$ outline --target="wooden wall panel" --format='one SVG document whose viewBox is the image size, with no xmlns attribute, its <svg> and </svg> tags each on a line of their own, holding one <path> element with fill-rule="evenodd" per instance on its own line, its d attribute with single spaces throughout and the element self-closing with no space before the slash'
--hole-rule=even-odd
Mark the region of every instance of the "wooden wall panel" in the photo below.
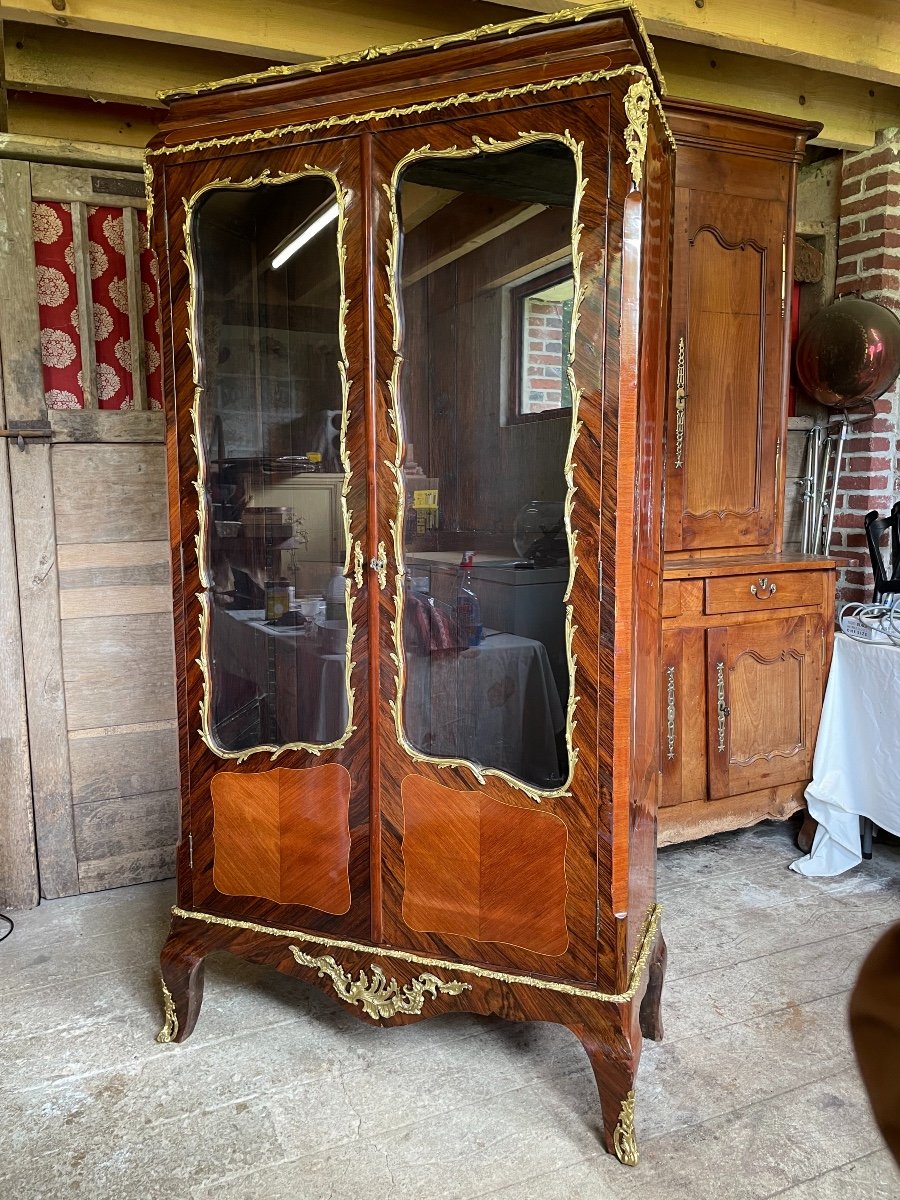
<svg viewBox="0 0 900 1200">
<path fill-rule="evenodd" d="M 109 444 L 87 440 L 53 446 L 54 488 L 58 534 L 57 556 L 72 795 L 79 891 L 87 891 L 165 877 L 173 873 L 178 827 L 178 770 L 169 550 L 166 535 L 163 445 L 158 443 Z M 109 433 L 108 424 L 102 430 L 88 424 L 80 431 L 89 438 Z M 135 414 L 111 414 L 128 424 Z"/>
<path fill-rule="evenodd" d="M 72 777 L 73 803 L 77 805 L 117 798 L 133 797 L 152 792 L 174 792 L 179 784 L 177 753 L 177 732 L 174 721 L 154 727 L 141 726 L 123 731 L 118 727 L 84 730 L 70 736 L 70 757 Z"/>
<path fill-rule="evenodd" d="M 30 443 L 25 450 L 11 450 L 8 457 L 15 539 L 13 568 L 17 577 L 30 757 L 31 787 L 16 792 L 16 811 L 11 813 L 10 837 L 17 845 L 16 853 L 31 860 L 27 874 L 34 875 L 34 850 L 30 848 L 32 808 L 35 814 L 35 836 L 41 865 L 40 893 L 51 898 L 77 891 L 60 644 L 51 453 L 49 444 Z M 3 160 L 0 164 L 0 335 L 6 420 L 36 422 L 46 419 L 31 216 L 30 164 Z M 35 903 L 37 896 L 27 897 L 19 880 L 21 903 Z M 20 785 L 25 783 L 22 770 L 18 770 Z"/>
<path fill-rule="evenodd" d="M 167 614 L 141 614 L 111 619 L 102 617 L 76 618 L 63 622 L 62 641 L 66 704 L 70 730 L 142 723 L 173 719 L 176 715 L 171 617 Z"/>
<path fill-rule="evenodd" d="M 167 528 L 165 457 L 162 445 L 101 445 L 86 448 L 70 445 L 54 446 L 53 479 L 56 510 L 57 540 L 59 544 L 110 542 L 159 538 Z"/>
</svg>

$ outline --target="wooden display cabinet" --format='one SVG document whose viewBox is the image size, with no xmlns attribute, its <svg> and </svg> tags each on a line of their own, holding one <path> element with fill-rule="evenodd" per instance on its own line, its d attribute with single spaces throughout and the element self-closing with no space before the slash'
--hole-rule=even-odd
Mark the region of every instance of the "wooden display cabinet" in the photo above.
<svg viewBox="0 0 900 1200">
<path fill-rule="evenodd" d="M 807 139 L 818 125 L 669 98 L 665 105 L 677 142 L 667 426 L 662 701 L 662 785 L 659 836 L 663 845 L 790 814 L 801 806 L 809 778 L 834 620 L 835 561 L 782 553 L 789 325 L 796 173 Z"/>
<path fill-rule="evenodd" d="M 162 959 L 166 1022 L 161 1041 L 188 1037 L 201 1007 L 203 957 L 220 948 L 315 983 L 369 1023 L 394 1025 L 456 1010 L 565 1023 L 583 1043 L 597 1077 L 607 1149 L 634 1164 L 634 1083 L 642 1036 L 661 1037 L 659 1006 L 665 955 L 655 891 L 662 543 L 660 526 L 673 144 L 660 104 L 655 59 L 630 8 L 605 6 L 333 62 L 286 67 L 176 96 L 147 158 L 163 297 L 168 442 L 183 796 L 177 903 Z M 266 578 L 216 590 L 213 574 L 247 575 L 210 518 L 214 506 L 266 508 L 273 495 L 256 481 L 267 463 L 288 469 L 337 413 L 341 536 L 310 530 L 347 587 L 324 622 L 267 623 L 258 603 Z M 473 548 L 498 578 L 483 632 L 465 588 L 437 596 L 416 564 L 445 561 Z M 543 599 L 539 623 L 527 626 L 504 606 L 540 590 L 502 582 L 564 563 L 566 584 Z M 565 514 L 523 547 L 512 540 L 523 507 Z M 526 297 L 541 338 L 510 328 Z M 216 472 L 229 456 L 250 464 L 245 471 Z M 425 490 L 426 520 L 407 499 Z M 265 721 L 233 721 L 258 709 Z"/>
</svg>

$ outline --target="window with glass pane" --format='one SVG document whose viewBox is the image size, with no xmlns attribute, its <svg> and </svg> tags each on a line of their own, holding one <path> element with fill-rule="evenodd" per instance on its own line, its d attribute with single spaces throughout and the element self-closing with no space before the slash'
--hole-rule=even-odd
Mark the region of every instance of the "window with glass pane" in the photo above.
<svg viewBox="0 0 900 1200">
<path fill-rule="evenodd" d="M 499 770 L 542 790 L 559 787 L 568 776 L 566 713 L 570 687 L 564 596 L 569 574 L 569 549 L 564 520 L 566 454 L 571 432 L 572 399 L 567 374 L 573 304 L 572 227 L 577 165 L 567 144 L 547 138 L 506 150 L 462 156 L 422 154 L 403 168 L 396 201 L 402 236 L 398 280 L 403 336 L 399 405 L 404 438 L 402 540 L 405 577 L 401 627 L 405 674 L 401 716 L 405 736 L 415 749 L 438 759 L 463 759 L 480 768 Z M 528 300 L 533 321 L 544 320 L 546 362 L 536 363 L 553 398 L 541 400 L 556 420 L 519 420 L 523 413 L 537 416 L 538 402 L 522 394 L 518 384 L 529 377 Z"/>
<path fill-rule="evenodd" d="M 574 296 L 574 282 L 570 262 L 560 267 L 519 284 L 511 290 L 510 306 L 511 342 L 518 347 L 518 353 L 511 354 L 511 375 L 507 418 L 512 421 L 560 417 L 567 419 L 565 411 L 572 406 L 571 390 L 566 365 L 566 357 L 570 341 Z"/>
<path fill-rule="evenodd" d="M 211 580 L 208 656 L 210 725 L 216 744 L 226 752 L 291 743 L 327 744 L 342 738 L 348 722 L 346 688 L 347 622 L 341 489 L 345 473 L 339 449 L 344 396 L 339 368 L 341 283 L 337 237 L 339 210 L 334 182 L 328 177 L 310 174 L 289 182 L 252 188 L 216 188 L 199 199 L 192 223 L 192 245 L 198 283 L 198 347 L 201 370 L 200 424 L 206 461 L 204 504 L 207 522 L 208 570 Z"/>
</svg>

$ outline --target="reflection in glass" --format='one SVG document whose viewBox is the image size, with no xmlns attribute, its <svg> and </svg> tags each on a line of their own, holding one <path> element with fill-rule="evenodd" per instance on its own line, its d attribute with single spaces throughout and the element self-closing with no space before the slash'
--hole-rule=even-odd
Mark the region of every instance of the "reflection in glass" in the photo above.
<svg viewBox="0 0 900 1200">
<path fill-rule="evenodd" d="M 436 758 L 465 759 L 482 768 L 499 769 L 540 789 L 557 789 L 568 776 L 568 748 L 565 729 L 569 682 L 564 595 L 570 572 L 564 516 L 566 454 L 571 432 L 572 399 L 567 370 L 573 311 L 572 223 L 577 168 L 569 146 L 549 138 L 506 151 L 415 158 L 401 172 L 397 202 L 402 236 L 398 278 L 403 334 L 399 405 L 404 437 L 405 508 L 402 531 L 405 583 L 402 628 L 405 674 L 402 719 L 405 736 L 416 749 Z"/>
<path fill-rule="evenodd" d="M 217 747 L 232 753 L 257 746 L 296 743 L 328 744 L 343 737 L 348 722 L 346 688 L 347 621 L 341 488 L 345 477 L 339 444 L 343 399 L 339 367 L 341 280 L 337 247 L 338 202 L 333 180 L 317 174 L 274 186 L 213 189 L 198 200 L 191 231 L 198 290 L 198 355 L 202 369 L 200 423 L 206 461 L 207 569 L 211 581 L 209 642 L 210 726 Z"/>
</svg>

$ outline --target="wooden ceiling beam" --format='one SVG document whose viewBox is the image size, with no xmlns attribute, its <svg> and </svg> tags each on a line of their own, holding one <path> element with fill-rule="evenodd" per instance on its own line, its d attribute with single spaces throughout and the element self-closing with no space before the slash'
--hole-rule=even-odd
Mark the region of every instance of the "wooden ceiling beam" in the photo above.
<svg viewBox="0 0 900 1200">
<path fill-rule="evenodd" d="M 712 49 L 657 37 L 653 44 L 672 95 L 772 113 L 823 123 L 823 132 L 814 140 L 817 144 L 855 150 L 873 146 L 877 130 L 900 125 L 900 89 L 873 82 Z"/>
<path fill-rule="evenodd" d="M 24 138 L 55 139 L 67 142 L 98 143 L 121 147 L 145 147 L 157 128 L 155 122 L 161 110 L 108 103 L 99 104 L 73 97 L 60 97 L 13 90 L 9 95 L 9 132 Z"/>
<path fill-rule="evenodd" d="M 389 45 L 468 29 L 487 23 L 510 20 L 509 10 L 500 5 L 472 0 L 429 0 L 428 4 L 410 0 L 331 0 L 327 5 L 309 0 L 269 0 L 263 5 L 250 5 L 244 0 L 151 0 L 126 5 L 119 0 L 57 0 L 58 8 L 49 0 L 13 0 L 0 5 L 3 20 L 44 25 L 284 61 L 332 56 L 377 45 Z"/>
<path fill-rule="evenodd" d="M 4 33 L 7 81 L 9 88 L 109 101 L 163 107 L 156 93 L 201 81 L 263 69 L 272 61 L 175 45 L 148 54 L 147 42 L 136 39 L 101 35 L 53 26 L 5 22 Z"/>
<path fill-rule="evenodd" d="M 897 0 L 687 0 L 637 0 L 637 7 L 655 46 L 658 37 L 698 44 L 807 68 L 896 86 L 900 85 L 900 24 Z M 511 9 L 550 12 L 560 7 L 560 0 L 498 0 Z M 572 8 L 589 0 L 565 0 Z"/>
</svg>

